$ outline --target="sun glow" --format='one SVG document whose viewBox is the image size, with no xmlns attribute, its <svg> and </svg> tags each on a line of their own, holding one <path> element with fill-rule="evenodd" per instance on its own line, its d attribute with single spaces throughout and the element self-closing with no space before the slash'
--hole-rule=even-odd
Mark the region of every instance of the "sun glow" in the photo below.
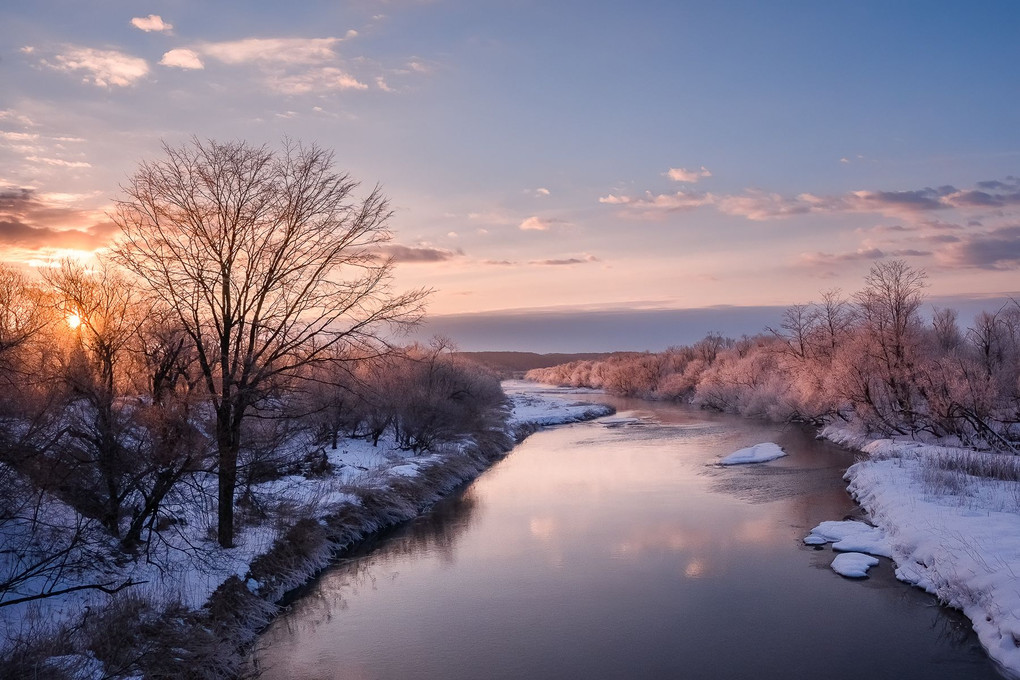
<svg viewBox="0 0 1020 680">
<path fill-rule="evenodd" d="M 66 319 L 68 326 L 72 329 L 76 329 L 82 324 L 83 320 L 78 313 L 72 312 L 67 315 Z"/>
</svg>

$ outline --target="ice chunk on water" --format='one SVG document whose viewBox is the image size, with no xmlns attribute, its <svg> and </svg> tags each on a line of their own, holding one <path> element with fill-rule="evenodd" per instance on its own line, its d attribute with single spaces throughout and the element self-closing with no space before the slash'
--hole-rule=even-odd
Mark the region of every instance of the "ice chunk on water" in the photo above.
<svg viewBox="0 0 1020 680">
<path fill-rule="evenodd" d="M 842 552 L 858 552 L 887 557 L 891 557 L 891 551 L 885 532 L 878 528 L 859 521 L 849 520 L 845 521 L 825 521 L 816 526 L 804 540 L 805 545 L 819 545 L 829 542 L 833 543 L 833 549 Z"/>
<path fill-rule="evenodd" d="M 847 552 L 837 555 L 830 565 L 834 571 L 842 576 L 849 578 L 865 578 L 870 567 L 875 566 L 879 563 L 878 558 L 863 553 L 855 552 Z"/>
<path fill-rule="evenodd" d="M 787 455 L 779 445 L 774 443 L 760 443 L 753 446 L 742 449 L 728 455 L 719 461 L 719 465 L 731 465 L 766 462 Z"/>
</svg>

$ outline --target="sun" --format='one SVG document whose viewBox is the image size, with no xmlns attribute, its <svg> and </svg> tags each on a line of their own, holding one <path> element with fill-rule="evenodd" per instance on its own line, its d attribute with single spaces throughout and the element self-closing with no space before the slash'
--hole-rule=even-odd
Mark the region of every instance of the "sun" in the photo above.
<svg viewBox="0 0 1020 680">
<path fill-rule="evenodd" d="M 78 313 L 72 312 L 67 315 L 66 319 L 68 326 L 72 329 L 77 329 L 82 323 L 82 319 Z"/>
</svg>

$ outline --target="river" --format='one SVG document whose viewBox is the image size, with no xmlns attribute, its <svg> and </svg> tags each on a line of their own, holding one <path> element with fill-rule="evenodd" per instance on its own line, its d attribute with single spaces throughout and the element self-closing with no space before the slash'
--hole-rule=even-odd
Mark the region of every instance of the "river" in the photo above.
<svg viewBox="0 0 1020 680">
<path fill-rule="evenodd" d="M 254 656 L 266 680 L 388 679 L 677 678 L 975 679 L 1000 678 L 962 616 L 937 605 L 929 595 L 895 581 L 890 561 L 884 559 L 863 582 L 841 578 L 828 567 L 835 553 L 806 547 L 801 540 L 816 523 L 858 513 L 840 478 L 853 456 L 797 427 L 779 427 L 672 405 L 594 396 L 641 422 L 611 427 L 592 422 L 541 430 L 471 484 L 417 520 L 384 533 L 339 559 L 263 633 Z M 712 464 L 722 455 L 765 440 L 779 443 L 790 455 L 767 464 L 721 468 Z"/>
</svg>

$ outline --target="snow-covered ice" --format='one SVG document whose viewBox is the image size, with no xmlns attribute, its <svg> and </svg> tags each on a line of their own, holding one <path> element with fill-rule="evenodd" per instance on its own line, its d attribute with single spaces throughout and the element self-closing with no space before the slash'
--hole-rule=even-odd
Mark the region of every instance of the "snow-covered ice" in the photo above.
<svg viewBox="0 0 1020 680">
<path fill-rule="evenodd" d="M 640 417 L 634 416 L 630 416 L 622 414 L 617 414 L 619 415 L 599 418 L 597 422 L 607 428 L 614 428 L 629 425 L 635 425 L 645 423 Z"/>
<path fill-rule="evenodd" d="M 611 406 L 583 401 L 583 395 L 601 394 L 601 391 L 581 388 L 566 388 L 538 383 L 515 380 L 507 380 L 502 383 L 503 388 L 511 401 L 512 411 L 510 419 L 511 425 L 520 425 L 549 426 L 579 422 L 613 414 L 615 411 Z"/>
<path fill-rule="evenodd" d="M 831 568 L 840 575 L 849 578 L 865 578 L 870 567 L 875 566 L 879 563 L 878 559 L 870 555 L 858 552 L 848 552 L 837 555 L 831 564 Z"/>
<path fill-rule="evenodd" d="M 891 557 L 891 553 L 885 533 L 882 529 L 871 526 L 861 521 L 848 520 L 844 521 L 826 521 L 813 528 L 808 536 L 804 539 L 804 543 L 810 545 L 820 545 L 831 542 L 834 550 L 842 552 L 858 552 L 887 557 Z"/>
<path fill-rule="evenodd" d="M 723 458 L 719 461 L 719 465 L 731 465 L 757 463 L 767 462 L 787 455 L 780 446 L 774 443 L 767 442 L 757 444 L 753 446 L 741 449 Z"/>
</svg>

